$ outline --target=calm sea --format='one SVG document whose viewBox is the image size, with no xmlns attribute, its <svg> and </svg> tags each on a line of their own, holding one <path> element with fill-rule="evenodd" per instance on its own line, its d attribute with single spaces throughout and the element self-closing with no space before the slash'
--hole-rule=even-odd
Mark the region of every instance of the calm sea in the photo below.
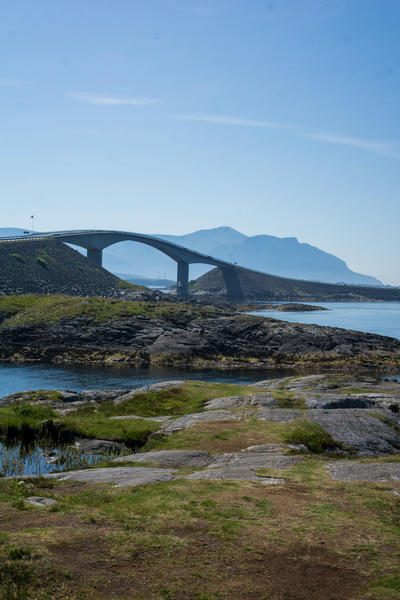
<svg viewBox="0 0 400 600">
<path fill-rule="evenodd" d="M 321 302 L 317 303 L 302 303 L 317 305 L 330 310 L 326 310 L 307 312 L 281 312 L 274 310 L 265 310 L 252 313 L 255 314 L 291 322 L 314 324 L 337 327 L 365 332 L 375 333 L 400 339 L 400 302 Z"/>
<path fill-rule="evenodd" d="M 139 369 L 121 366 L 91 366 L 17 363 L 0 363 L 0 397 L 13 393 L 26 390 L 45 389 L 57 389 L 79 391 L 86 389 L 119 389 L 128 390 L 162 381 L 181 379 L 197 380 L 238 384 L 250 384 L 261 380 L 292 375 L 293 371 L 253 370 L 219 370 L 209 369 L 195 370 L 176 368 L 161 368 Z"/>
</svg>

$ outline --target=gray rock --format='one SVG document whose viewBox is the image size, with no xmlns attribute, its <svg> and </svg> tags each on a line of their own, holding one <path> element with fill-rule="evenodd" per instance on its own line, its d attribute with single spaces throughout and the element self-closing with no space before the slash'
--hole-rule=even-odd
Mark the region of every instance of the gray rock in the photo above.
<svg viewBox="0 0 400 600">
<path fill-rule="evenodd" d="M 252 406 L 274 406 L 277 402 L 270 393 L 260 393 L 254 394 L 247 395 L 218 398 L 213 399 L 205 403 L 206 410 L 223 409 Z"/>
<path fill-rule="evenodd" d="M 165 422 L 171 420 L 171 416 L 146 417 L 135 415 L 122 415 L 118 416 L 113 416 L 108 418 L 116 420 L 135 419 L 140 419 L 148 421 Z"/>
<path fill-rule="evenodd" d="M 264 453 L 262 452 L 269 453 L 273 453 L 277 452 L 281 453 L 285 451 L 285 446 L 282 444 L 265 444 L 263 445 L 256 445 L 245 448 L 240 451 L 243 452 L 249 452 Z"/>
<path fill-rule="evenodd" d="M 54 478 L 61 481 L 70 480 L 98 483 L 113 483 L 117 487 L 133 487 L 139 485 L 171 480 L 175 472 L 168 469 L 140 467 L 113 467 L 111 468 L 101 468 L 81 470 L 58 473 L 53 473 L 45 476 L 50 478 Z"/>
<path fill-rule="evenodd" d="M 228 466 L 244 468 L 250 470 L 262 468 L 285 469 L 290 467 L 303 461 L 303 457 L 275 453 L 261 452 L 239 452 L 237 453 L 228 453 L 220 455 L 214 455 L 209 465 L 209 468 L 215 468 Z"/>
<path fill-rule="evenodd" d="M 197 413 L 184 416 L 173 420 L 162 427 L 162 433 L 168 435 L 188 428 L 200 423 L 206 422 L 239 420 L 243 417 L 243 413 L 237 413 L 225 411 L 209 411 L 211 412 Z"/>
<path fill-rule="evenodd" d="M 362 464 L 351 461 L 339 461 L 329 464 L 327 468 L 328 472 L 333 479 L 345 481 L 381 481 L 400 480 L 400 462 L 396 463 L 392 462 L 388 463 L 366 463 Z"/>
<path fill-rule="evenodd" d="M 181 386 L 185 384 L 185 380 L 174 380 L 172 381 L 163 381 L 148 385 L 140 387 L 131 391 L 124 393 L 115 399 L 114 403 L 119 404 L 125 400 L 129 400 L 136 395 L 139 394 L 150 392 L 162 391 L 168 389 Z"/>
<path fill-rule="evenodd" d="M 116 452 L 122 451 L 125 447 L 125 445 L 114 441 L 107 440 L 93 439 L 88 439 L 85 438 L 76 440 L 74 445 L 79 451 L 87 453 Z"/>
<path fill-rule="evenodd" d="M 391 395 L 383 394 L 363 393 L 344 395 L 326 393 L 317 397 L 312 396 L 307 398 L 306 405 L 308 408 L 331 409 L 363 408 L 366 409 L 372 408 L 375 406 L 382 407 L 389 406 L 390 404 L 398 402 L 398 399 Z"/>
<path fill-rule="evenodd" d="M 373 416 L 363 409 L 347 409 L 325 410 L 314 409 L 307 411 L 307 418 L 321 425 L 331 436 L 335 441 L 343 445 L 345 448 L 354 450 L 358 454 L 362 456 L 376 456 L 398 452 L 400 451 L 400 436 L 389 426 L 377 417 Z M 385 413 L 376 409 L 377 412 Z"/>
<path fill-rule="evenodd" d="M 26 502 L 33 505 L 33 506 L 40 507 L 46 507 L 54 505 L 56 501 L 57 500 L 44 497 L 34 496 L 32 496 L 25 499 Z"/>
<path fill-rule="evenodd" d="M 161 450 L 152 452 L 137 453 L 127 456 L 119 457 L 113 460 L 118 463 L 131 462 L 141 463 L 152 462 L 165 466 L 176 467 L 203 467 L 210 463 L 211 459 L 211 455 L 207 451 L 193 450 Z"/>
<path fill-rule="evenodd" d="M 288 409 L 280 409 L 262 408 L 257 409 L 257 417 L 262 420 L 273 422 L 289 422 L 302 417 L 304 413 L 300 410 Z"/>
<path fill-rule="evenodd" d="M 241 396 L 236 396 L 217 398 L 211 400 L 206 402 L 204 406 L 206 410 L 223 409 L 227 409 L 245 406 L 250 406 L 252 399 L 252 395 L 243 395 Z"/>
<path fill-rule="evenodd" d="M 285 479 L 277 478 L 263 477 L 255 475 L 252 471 L 244 467 L 238 467 L 234 467 L 218 468 L 195 472 L 187 477 L 188 479 L 195 480 L 201 480 L 205 479 L 216 480 L 225 480 L 248 481 L 257 481 L 264 485 L 269 485 L 285 483 Z"/>
<path fill-rule="evenodd" d="M 118 397 L 126 393 L 126 390 L 104 390 L 93 389 L 89 390 L 85 390 L 81 392 L 80 397 L 87 402 L 91 402 L 98 403 L 103 402 L 107 400 L 113 400 Z"/>
</svg>

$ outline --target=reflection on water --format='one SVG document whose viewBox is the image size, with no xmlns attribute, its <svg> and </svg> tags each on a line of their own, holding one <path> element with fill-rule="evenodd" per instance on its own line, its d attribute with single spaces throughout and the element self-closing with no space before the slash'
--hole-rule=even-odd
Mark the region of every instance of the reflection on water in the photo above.
<svg viewBox="0 0 400 600">
<path fill-rule="evenodd" d="M 0 477 L 6 477 L 39 476 L 44 474 L 77 468 L 83 468 L 98 465 L 115 457 L 118 453 L 99 453 L 95 454 L 87 453 L 83 453 L 73 446 L 43 448 L 38 446 L 25 446 L 21 444 L 17 444 L 10 446 L 4 444 L 0 442 Z"/>
<path fill-rule="evenodd" d="M 197 370 L 192 370 L 185 368 L 160 368 L 140 369 L 124 366 L 83 366 L 40 364 L 23 364 L 0 363 L 0 397 L 20 391 L 36 389 L 55 389 L 80 391 L 84 389 L 132 389 L 157 382 L 178 379 L 187 379 L 240 384 L 248 384 L 265 379 L 276 377 L 283 377 L 294 373 L 291 371 L 250 370 L 217 370 L 213 369 Z"/>
</svg>

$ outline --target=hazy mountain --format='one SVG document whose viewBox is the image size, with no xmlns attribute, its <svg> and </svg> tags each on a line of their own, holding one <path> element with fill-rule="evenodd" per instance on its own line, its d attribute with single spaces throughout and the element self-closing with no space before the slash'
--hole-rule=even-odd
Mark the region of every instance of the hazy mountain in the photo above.
<svg viewBox="0 0 400 600">
<path fill-rule="evenodd" d="M 181 236 L 174 235 L 154 234 L 159 237 L 186 247 L 229 261 L 235 262 L 242 266 L 275 275 L 292 278 L 335 283 L 339 282 L 357 284 L 382 285 L 378 279 L 351 271 L 344 261 L 309 244 L 301 243 L 294 237 L 283 238 L 267 235 L 247 236 L 229 227 L 221 227 L 213 229 L 201 230 Z M 158 251 L 143 244 L 132 242 L 123 242 L 105 249 L 104 254 L 104 267 L 115 273 L 136 273 L 148 278 L 176 279 L 176 263 Z M 190 279 L 196 278 L 211 269 L 206 265 L 190 265 Z M 0 236 L 20 235 L 23 230 L 15 228 L 0 228 Z"/>
<path fill-rule="evenodd" d="M 27 230 L 25 230 L 20 228 L 0 228 L 0 237 L 11 237 L 23 235 L 23 232 Z"/>
<path fill-rule="evenodd" d="M 378 279 L 351 271 L 343 260 L 306 243 L 299 243 L 295 237 L 283 238 L 267 235 L 261 235 L 249 237 L 229 227 L 220 227 L 215 229 L 203 230 L 180 236 L 159 234 L 158 237 L 219 258 L 236 263 L 247 268 L 285 277 L 335 283 L 339 282 L 356 284 L 383 285 Z M 141 273 L 147 277 L 163 277 L 172 278 L 176 277 L 176 265 L 172 260 L 153 249 L 137 243 L 124 242 L 104 250 L 104 265 L 112 271 Z M 211 269 L 208 265 L 190 265 L 190 278 L 193 279 Z"/>
</svg>

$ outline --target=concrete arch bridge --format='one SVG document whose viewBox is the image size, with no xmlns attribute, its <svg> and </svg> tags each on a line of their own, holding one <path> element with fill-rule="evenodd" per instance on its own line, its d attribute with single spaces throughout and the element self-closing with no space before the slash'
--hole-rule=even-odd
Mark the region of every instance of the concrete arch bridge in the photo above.
<svg viewBox="0 0 400 600">
<path fill-rule="evenodd" d="M 221 270 L 226 285 L 227 295 L 231 298 L 239 299 L 243 296 L 236 266 L 232 263 L 221 260 L 181 246 L 154 236 L 122 231 L 94 230 L 73 230 L 71 231 L 59 231 L 28 234 L 20 237 L 4 238 L 0 241 L 41 240 L 54 239 L 81 247 L 87 250 L 87 258 L 99 267 L 102 267 L 102 251 L 112 245 L 124 241 L 131 241 L 145 244 L 157 249 L 171 258 L 177 263 L 177 296 L 186 298 L 189 294 L 189 265 L 196 263 L 208 264 Z"/>
</svg>

